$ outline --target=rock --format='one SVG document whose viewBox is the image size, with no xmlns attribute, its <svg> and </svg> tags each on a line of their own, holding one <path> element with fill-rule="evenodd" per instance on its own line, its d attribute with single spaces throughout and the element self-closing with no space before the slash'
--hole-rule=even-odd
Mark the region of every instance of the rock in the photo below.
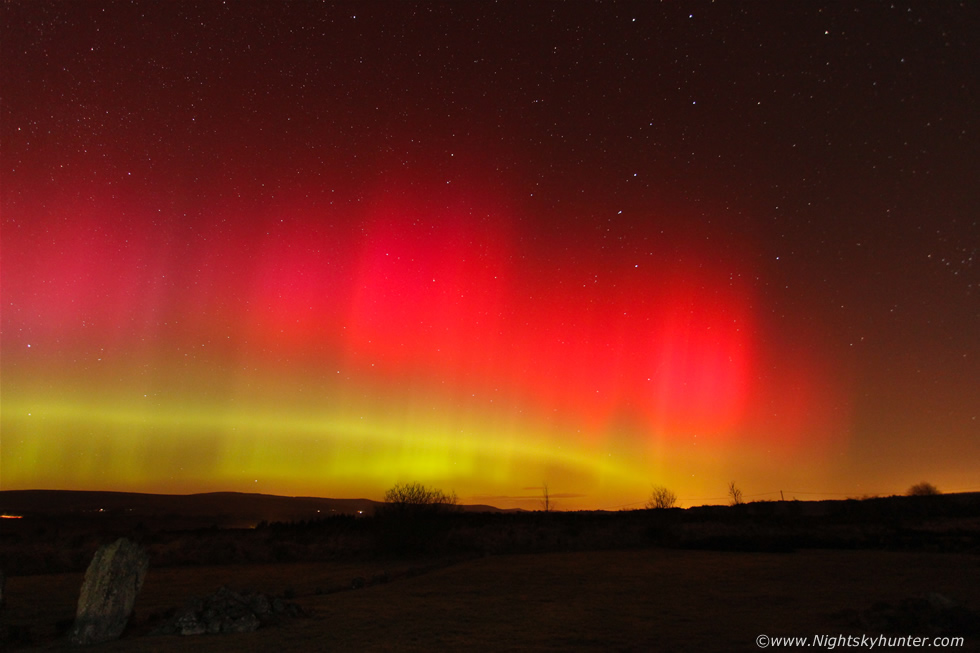
<svg viewBox="0 0 980 653">
<path fill-rule="evenodd" d="M 956 609 L 959 605 L 957 602 L 939 593 L 934 592 L 926 594 L 925 599 L 932 609 L 938 611 L 946 611 Z"/>
<path fill-rule="evenodd" d="M 302 610 L 298 605 L 284 602 L 278 597 L 273 598 L 261 593 L 240 593 L 223 586 L 213 594 L 203 599 L 195 599 L 190 601 L 178 612 L 174 618 L 154 629 L 151 634 L 156 635 L 195 635 L 251 632 L 257 630 L 264 623 L 275 621 L 281 616 L 301 616 Z"/>
<path fill-rule="evenodd" d="M 196 610 L 192 608 L 177 616 L 170 634 L 191 635 L 200 635 L 208 632 L 207 623 L 201 619 L 200 609 Z"/>
<path fill-rule="evenodd" d="M 86 572 L 80 594 L 75 619 L 69 637 L 72 644 L 83 645 L 105 642 L 118 639 L 127 625 L 146 574 L 149 561 L 148 556 L 142 547 L 125 538 L 120 538 L 113 543 L 99 548 Z"/>
<path fill-rule="evenodd" d="M 263 616 L 271 614 L 273 610 L 272 604 L 266 595 L 259 593 L 251 596 L 248 600 L 249 606 L 253 613 L 259 616 Z"/>
<path fill-rule="evenodd" d="M 905 598 L 897 603 L 877 602 L 869 609 L 859 612 L 855 624 L 866 630 L 892 634 L 909 633 L 927 635 L 971 635 L 980 630 L 980 615 L 951 599 L 938 593 L 929 593 L 925 597 Z"/>
</svg>

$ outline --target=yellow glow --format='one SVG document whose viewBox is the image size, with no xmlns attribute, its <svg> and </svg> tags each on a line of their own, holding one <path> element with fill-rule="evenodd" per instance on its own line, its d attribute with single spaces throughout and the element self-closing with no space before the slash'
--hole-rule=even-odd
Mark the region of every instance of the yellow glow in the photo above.
<svg viewBox="0 0 980 653">
<path fill-rule="evenodd" d="M 248 403 L 175 402 L 171 404 L 113 397 L 94 402 L 62 391 L 47 399 L 6 397 L 2 411 L 4 487 L 45 487 L 137 489 L 144 491 L 173 491 L 183 489 L 242 489 L 274 493 L 348 496 L 354 493 L 376 498 L 394 482 L 417 479 L 455 489 L 463 497 L 492 488 L 510 496 L 547 478 L 553 487 L 583 493 L 642 495 L 650 479 L 649 464 L 626 451 L 614 456 L 607 445 L 601 456 L 575 438 L 562 438 L 553 425 L 540 420 L 517 420 L 479 409 L 419 411 L 417 398 L 387 397 L 382 411 L 377 408 L 378 399 L 340 400 L 330 407 L 318 409 L 298 401 L 289 406 Z"/>
</svg>

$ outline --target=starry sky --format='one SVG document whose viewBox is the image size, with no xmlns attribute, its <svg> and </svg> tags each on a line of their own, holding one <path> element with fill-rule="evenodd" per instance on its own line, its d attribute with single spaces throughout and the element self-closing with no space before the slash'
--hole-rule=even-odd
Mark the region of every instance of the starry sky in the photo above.
<svg viewBox="0 0 980 653">
<path fill-rule="evenodd" d="M 1 487 L 188 493 L 220 490 L 377 499 L 396 482 L 417 481 L 458 493 L 462 502 L 536 508 L 544 484 L 561 509 L 640 507 L 656 484 L 674 489 L 683 505 L 723 502 L 732 479 L 749 499 L 854 497 L 900 493 L 923 479 L 946 491 L 977 490 L 980 464 L 980 142 L 977 117 L 980 5 L 970 2 L 569 2 L 12 2 L 0 5 L 0 208 L 2 212 Z"/>
</svg>

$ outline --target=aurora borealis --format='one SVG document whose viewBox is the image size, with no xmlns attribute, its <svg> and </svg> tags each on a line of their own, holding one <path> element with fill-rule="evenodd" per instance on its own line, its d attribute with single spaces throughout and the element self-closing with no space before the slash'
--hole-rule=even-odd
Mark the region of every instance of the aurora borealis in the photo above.
<svg viewBox="0 0 980 653">
<path fill-rule="evenodd" d="M 462 502 L 531 507 L 543 482 L 565 509 L 643 505 L 652 484 L 671 486 L 685 505 L 723 501 L 728 480 L 736 479 L 748 498 L 776 498 L 781 489 L 812 499 L 900 492 L 924 478 L 949 491 L 975 490 L 980 452 L 980 313 L 977 266 L 980 151 L 976 115 L 979 8 L 969 4 L 831 5 L 669 3 L 115 3 L 7 2 L 2 6 L 2 187 L 1 487 L 186 493 L 219 490 L 377 499 L 395 482 L 416 481 L 458 492 Z"/>
</svg>

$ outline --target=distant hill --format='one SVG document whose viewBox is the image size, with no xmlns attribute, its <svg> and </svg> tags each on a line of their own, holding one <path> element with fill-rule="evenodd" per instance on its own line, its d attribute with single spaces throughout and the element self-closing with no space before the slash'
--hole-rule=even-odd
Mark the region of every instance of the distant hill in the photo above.
<svg viewBox="0 0 980 653">
<path fill-rule="evenodd" d="M 291 497 L 251 493 L 221 492 L 181 495 L 152 494 L 120 492 L 54 490 L 0 490 L 0 513 L 41 517 L 72 517 L 102 513 L 117 518 L 174 522 L 187 527 L 211 524 L 222 527 L 251 526 L 261 521 L 274 522 L 300 521 L 324 518 L 333 515 L 371 515 L 381 503 L 366 499 L 340 499 L 309 497 Z M 484 505 L 460 506 L 465 512 L 506 512 L 492 506 Z"/>
</svg>

